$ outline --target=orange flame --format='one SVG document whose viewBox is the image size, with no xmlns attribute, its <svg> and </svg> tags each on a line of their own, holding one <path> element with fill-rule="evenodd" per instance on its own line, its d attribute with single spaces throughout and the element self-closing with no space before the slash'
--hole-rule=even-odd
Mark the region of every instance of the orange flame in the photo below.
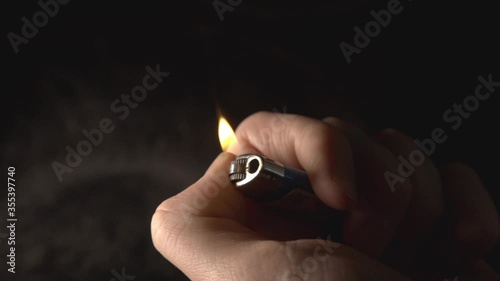
<svg viewBox="0 0 500 281">
<path fill-rule="evenodd" d="M 230 145 L 237 142 L 236 136 L 232 128 L 227 120 L 222 116 L 220 116 L 219 121 L 218 134 L 220 143 L 223 151 L 226 151 Z"/>
</svg>

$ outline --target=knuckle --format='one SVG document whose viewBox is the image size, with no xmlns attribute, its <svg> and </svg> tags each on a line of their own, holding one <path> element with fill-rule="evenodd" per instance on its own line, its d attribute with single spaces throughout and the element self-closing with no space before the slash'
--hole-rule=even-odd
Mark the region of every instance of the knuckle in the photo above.
<svg viewBox="0 0 500 281">
<path fill-rule="evenodd" d="M 158 249 L 163 249 L 172 248 L 178 243 L 175 243 L 176 237 L 182 236 L 182 232 L 187 225 L 187 220 L 190 215 L 182 211 L 182 205 L 175 196 L 162 202 L 157 208 L 151 219 L 151 233 L 154 246 Z M 172 245 L 172 247 L 168 246 Z"/>
<path fill-rule="evenodd" d="M 415 144 L 415 140 L 406 134 L 394 128 L 387 128 L 382 130 L 378 133 L 378 137 L 385 141 L 386 144 L 398 143 L 405 157 L 409 155 L 412 151 L 419 150 L 421 149 Z"/>
<path fill-rule="evenodd" d="M 331 150 L 334 145 L 342 145 L 347 146 L 349 143 L 347 139 L 344 135 L 339 133 L 331 126 L 323 122 L 313 123 L 305 132 L 305 135 L 312 136 L 311 140 L 311 144 L 315 146 L 315 148 L 322 150 L 327 150 L 327 151 Z"/>
</svg>

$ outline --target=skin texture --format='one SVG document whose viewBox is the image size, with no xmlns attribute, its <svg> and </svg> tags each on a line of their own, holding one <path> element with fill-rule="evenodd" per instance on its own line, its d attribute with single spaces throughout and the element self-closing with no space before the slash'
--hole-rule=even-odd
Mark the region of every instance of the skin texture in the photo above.
<svg viewBox="0 0 500 281">
<path fill-rule="evenodd" d="M 261 112 L 250 116 L 240 124 L 236 131 L 238 142 L 216 158 L 203 177 L 179 194 L 164 201 L 153 216 L 151 225 L 152 239 L 158 251 L 193 280 L 436 280 L 453 279 L 458 276 L 458 280 L 500 280 L 481 258 L 497 243 L 499 228 L 497 211 L 485 188 L 472 168 L 460 163 L 451 163 L 439 170 L 428 158 L 406 179 L 391 189 L 384 178 L 385 171 L 397 172 L 399 163 L 398 156 L 406 157 L 417 148 L 409 137 L 393 129 L 385 130 L 374 136 L 368 136 L 355 126 L 336 118 L 317 120 L 301 116 Z M 342 211 L 345 215 L 341 222 L 342 241 L 328 241 L 317 237 L 331 237 L 323 231 L 338 222 L 338 217 L 320 220 L 276 212 L 243 197 L 229 182 L 226 170 L 235 156 L 243 153 L 259 153 L 275 160 L 307 171 L 315 193 L 327 206 Z"/>
</svg>

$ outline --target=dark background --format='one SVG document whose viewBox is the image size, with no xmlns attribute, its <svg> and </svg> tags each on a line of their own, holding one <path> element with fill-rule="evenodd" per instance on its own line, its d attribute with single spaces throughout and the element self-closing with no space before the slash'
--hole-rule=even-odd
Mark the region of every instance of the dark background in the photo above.
<svg viewBox="0 0 500 281">
<path fill-rule="evenodd" d="M 7 38 L 3 40 L 4 75 L 3 114 L 5 118 L 1 144 L 3 167 L 15 166 L 17 183 L 17 279 L 28 280 L 24 273 L 38 280 L 111 280 L 113 268 L 119 272 L 123 267 L 138 280 L 183 280 L 184 276 L 160 256 L 152 246 L 149 229 L 150 217 L 159 203 L 196 181 L 220 150 L 217 137 L 217 105 L 234 127 L 252 112 L 277 110 L 319 118 L 333 115 L 355 121 L 371 133 L 386 127 L 394 127 L 418 139 L 428 138 L 435 127 L 442 127 L 449 136 L 432 157 L 439 164 L 456 159 L 475 167 L 499 206 L 497 167 L 498 90 L 454 132 L 441 115 L 454 104 L 473 94 L 480 75 L 493 74 L 493 80 L 500 81 L 498 15 L 494 5 L 479 2 L 439 3 L 428 1 L 401 1 L 404 8 L 360 53 L 352 55 L 352 63 L 347 63 L 339 47 L 341 41 L 353 44 L 354 26 L 362 28 L 371 19 L 370 10 L 385 9 L 388 1 L 342 1 L 258 2 L 245 0 L 220 21 L 211 1 L 165 1 L 154 4 L 135 2 L 107 4 L 73 0 L 61 6 L 58 14 L 15 54 Z M 66 144 L 74 147 L 83 137 L 81 130 L 96 128 L 103 117 L 111 118 L 116 127 L 71 174 L 64 174 L 64 181 L 59 183 L 50 165 L 54 161 L 64 162 Z M 110 109 L 111 102 L 142 82 L 145 65 L 156 66 L 172 74 L 122 121 Z M 34 0 L 4 4 L 5 32 L 20 34 L 23 16 L 30 18 L 41 8 Z M 493 264 L 500 256 L 496 250 L 488 258 Z M 5 260 L 6 242 L 2 241 L 0 248 Z M 6 191 L 2 191 L 0 197 L 4 207 Z"/>
</svg>

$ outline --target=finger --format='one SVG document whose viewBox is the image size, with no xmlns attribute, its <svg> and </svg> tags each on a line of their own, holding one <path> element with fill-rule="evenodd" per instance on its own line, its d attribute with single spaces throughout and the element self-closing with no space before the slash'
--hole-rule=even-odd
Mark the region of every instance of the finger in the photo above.
<svg viewBox="0 0 500 281">
<path fill-rule="evenodd" d="M 377 134 L 375 139 L 389 149 L 398 160 L 398 174 L 410 181 L 412 188 L 412 195 L 410 207 L 404 218 L 398 228 L 395 236 L 388 249 L 384 254 L 384 260 L 389 264 L 399 269 L 404 269 L 403 273 L 415 265 L 418 250 L 421 249 L 430 240 L 441 220 L 444 212 L 444 205 L 441 182 L 438 172 L 432 161 L 428 158 L 424 154 L 410 137 L 394 129 L 386 129 Z"/>
<path fill-rule="evenodd" d="M 310 179 L 315 193 L 326 205 L 339 210 L 344 210 L 355 203 L 357 199 L 351 150 L 348 142 L 344 135 L 321 121 L 301 116 L 263 112 L 259 112 L 250 116 L 239 125 L 236 131 L 238 145 L 231 146 L 229 151 L 236 154 L 255 152 L 287 165 L 305 169 Z"/>
<path fill-rule="evenodd" d="M 235 156 L 227 152 L 219 156 L 201 179 L 179 194 L 165 201 L 159 206 L 152 219 L 151 228 L 153 242 L 158 251 L 188 276 L 192 280 L 331 280 L 349 280 L 358 281 L 365 280 L 368 276 L 375 277 L 379 280 L 407 280 L 403 276 L 349 248 L 330 241 L 318 240 L 300 240 L 288 242 L 279 242 L 268 240 L 244 226 L 244 199 L 224 178 L 228 178 L 227 167 Z"/>
<path fill-rule="evenodd" d="M 188 214 L 206 217 L 220 217 L 232 219 L 239 222 L 244 222 L 245 216 L 245 199 L 240 192 L 237 191 L 229 180 L 228 171 L 230 164 L 236 157 L 230 153 L 221 153 L 212 164 L 201 179 L 189 188 L 178 194 L 165 202 L 181 202 L 184 217 L 189 218 Z M 164 209 L 164 205 L 160 205 L 160 208 Z M 167 206 L 171 203 L 165 203 Z"/>
<path fill-rule="evenodd" d="M 453 268 L 459 266 L 468 260 L 475 258 L 480 258 L 498 242 L 499 232 L 499 220 L 497 211 L 491 198 L 478 176 L 473 169 L 466 165 L 458 163 L 450 163 L 442 169 L 443 187 L 446 196 L 450 228 L 448 232 L 445 236 L 438 252 L 437 258 L 444 263 Z"/>
<path fill-rule="evenodd" d="M 333 117 L 324 118 L 324 121 L 343 131 L 350 141 L 353 155 L 358 183 L 359 202 L 355 209 L 351 211 L 345 221 L 344 228 L 344 242 L 372 256 L 379 256 L 392 239 L 393 235 L 410 204 L 411 192 L 410 182 L 403 179 L 397 180 L 397 160 L 389 150 L 376 142 L 357 127 L 352 124 Z"/>
<path fill-rule="evenodd" d="M 243 226 L 245 216 L 244 199 L 231 185 L 228 179 L 227 167 L 235 157 L 229 153 L 223 153 L 213 163 L 202 178 L 184 191 L 160 204 L 152 218 L 151 229 L 153 242 L 157 250 L 193 280 L 202 280 L 207 276 L 219 276 L 218 271 L 231 270 L 230 266 L 236 266 L 228 257 L 235 257 L 237 249 L 245 246 L 245 241 L 257 240 L 259 236 Z M 217 262 L 211 259 L 215 256 L 218 258 Z"/>
</svg>

